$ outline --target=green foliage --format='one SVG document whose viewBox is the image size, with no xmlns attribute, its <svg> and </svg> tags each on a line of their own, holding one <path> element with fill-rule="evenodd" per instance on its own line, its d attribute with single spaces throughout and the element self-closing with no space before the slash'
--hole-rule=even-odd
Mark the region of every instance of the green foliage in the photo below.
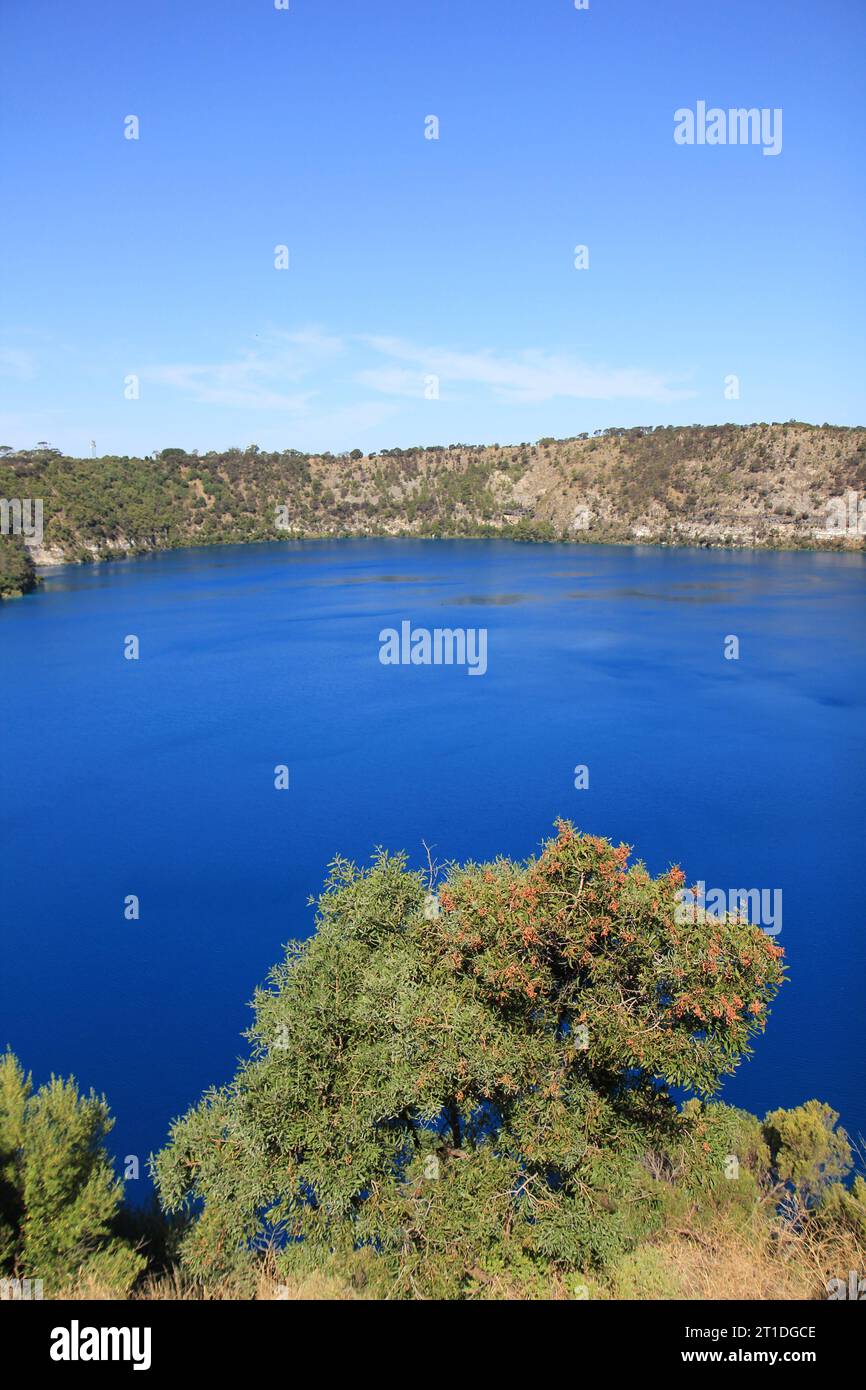
<svg viewBox="0 0 866 1390">
<path fill-rule="evenodd" d="M 36 575 L 34 563 L 22 540 L 18 537 L 8 536 L 0 536 L 0 598 L 19 596 L 32 590 L 36 584 Z"/>
<path fill-rule="evenodd" d="M 316 1268 L 390 1290 L 389 1296 L 475 1297 L 505 1271 L 529 1297 L 550 1276 L 612 1265 L 658 1226 L 681 1195 L 715 1189 L 729 1201 L 735 1184 L 720 1182 L 728 1154 L 740 1152 L 747 1182 L 755 1183 L 763 1152 L 757 1122 L 729 1108 L 699 1102 L 679 1113 L 666 1088 L 673 1083 L 709 1095 L 749 1051 L 783 976 L 780 949 L 750 924 L 707 918 L 681 925 L 676 910 L 683 876 L 677 868 L 654 879 L 620 847 L 559 822 L 557 835 L 530 861 L 452 867 L 433 903 L 403 857 L 379 853 L 366 871 L 337 859 L 319 902 L 315 936 L 291 947 L 256 998 L 251 1055 L 230 1085 L 212 1092 L 172 1128 L 169 1144 L 154 1162 L 158 1191 L 169 1211 L 200 1203 L 203 1212 L 183 1242 L 184 1259 L 193 1273 L 211 1275 L 243 1265 L 256 1245 L 279 1232 L 284 1270 L 296 1274 Z"/>
<path fill-rule="evenodd" d="M 738 533 L 753 536 L 756 544 L 843 546 L 852 540 L 815 540 L 815 527 L 825 522 L 827 499 L 860 487 L 866 472 L 866 434 L 863 430 L 791 423 L 784 425 L 612 429 L 566 440 L 542 439 L 538 444 L 396 448 L 365 456 L 356 448 L 343 455 L 262 451 L 254 445 L 203 454 L 173 446 L 147 458 L 69 458 L 47 445 L 16 452 L 0 448 L 0 496 L 44 499 L 45 543 L 75 561 L 170 547 L 341 535 L 498 536 L 529 541 L 633 542 L 637 523 L 643 540 L 694 543 L 701 535 L 715 543 Z M 573 531 L 575 507 L 587 506 L 592 514 L 587 530 Z"/>
<path fill-rule="evenodd" d="M 682 1298 L 683 1292 L 676 1274 L 670 1269 L 663 1252 L 649 1245 L 643 1245 L 624 1255 L 612 1272 L 612 1290 L 614 1298 L 635 1301 L 640 1301 Z"/>
<path fill-rule="evenodd" d="M 857 1175 L 850 1189 L 839 1182 L 832 1182 L 825 1187 L 817 1214 L 818 1226 L 839 1229 L 849 1232 L 866 1247 L 866 1182 L 862 1176 Z"/>
<path fill-rule="evenodd" d="M 255 1295 L 267 1246 L 288 1288 L 330 1290 L 343 1297 L 474 1299 L 596 1296 L 666 1298 L 687 1295 L 689 1260 L 667 1263 L 682 1240 L 711 1254 L 718 1231 L 733 1240 L 746 1278 L 763 1279 L 778 1225 L 851 1268 L 866 1244 L 866 1181 L 844 1186 L 852 1152 L 834 1111 L 817 1101 L 757 1118 L 710 1096 L 746 1053 L 784 976 L 779 947 L 749 922 L 704 916 L 678 921 L 679 869 L 653 878 L 628 850 L 559 822 L 556 835 L 529 861 L 450 866 L 437 893 L 398 856 L 378 852 L 367 870 L 335 859 L 319 902 L 315 936 L 290 946 L 255 999 L 250 1053 L 230 1085 L 212 1090 L 173 1129 L 152 1167 L 166 1212 L 125 1209 L 104 1145 L 112 1123 L 105 1100 L 56 1077 L 36 1091 L 11 1051 L 0 1059 L 0 1275 L 42 1279 L 50 1296 L 82 1280 L 123 1297 L 149 1261 L 150 1272 L 240 1298 Z M 677 1108 L 667 1089 L 674 1084 L 697 1093 Z"/>
<path fill-rule="evenodd" d="M 103 1142 L 113 1123 L 104 1098 L 80 1094 L 74 1081 L 54 1078 L 34 1092 L 31 1080 L 10 1051 L 0 1058 L 0 1270 L 5 1275 L 41 1279 L 49 1295 L 79 1277 L 91 1279 L 123 1296 L 145 1264 L 141 1256 L 114 1233 L 123 1186 L 114 1176 Z"/>
<path fill-rule="evenodd" d="M 845 1131 L 835 1129 L 840 1116 L 827 1105 L 816 1100 L 811 1100 L 796 1108 L 789 1110 L 778 1109 L 766 1115 L 763 1128 L 775 1176 L 779 1182 L 790 1185 L 807 1204 L 813 1205 L 820 1200 L 828 1185 L 847 1175 L 852 1167 L 852 1151 Z"/>
</svg>

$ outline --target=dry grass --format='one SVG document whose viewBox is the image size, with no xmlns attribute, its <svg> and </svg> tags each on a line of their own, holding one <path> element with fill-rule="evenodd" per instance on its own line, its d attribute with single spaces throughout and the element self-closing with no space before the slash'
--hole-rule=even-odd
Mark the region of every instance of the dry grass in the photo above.
<svg viewBox="0 0 866 1390">
<path fill-rule="evenodd" d="M 645 1301 L 680 1299 L 691 1301 L 825 1300 L 830 1279 L 847 1278 L 848 1270 L 866 1271 L 866 1250 L 851 1234 L 820 1235 L 763 1219 L 757 1211 L 751 1226 L 720 1223 L 710 1228 L 683 1228 L 637 1248 L 603 1281 L 590 1275 L 553 1276 L 544 1296 L 553 1300 L 591 1299 Z M 177 1271 L 145 1279 L 131 1295 L 133 1301 L 355 1301 L 370 1297 L 344 1279 L 318 1271 L 294 1278 L 280 1274 L 274 1251 L 266 1252 L 254 1280 L 228 1279 L 201 1281 Z M 522 1300 L 529 1295 L 505 1274 L 480 1277 L 468 1296 L 488 1301 Z M 65 1300 L 113 1301 L 116 1296 L 109 1289 L 81 1280 L 58 1295 Z"/>
<path fill-rule="evenodd" d="M 130 1301 L 341 1301 L 355 1299 L 359 1296 L 346 1282 L 317 1271 L 302 1279 L 289 1279 L 279 1273 L 273 1252 L 267 1252 L 254 1279 L 226 1278 L 206 1281 L 194 1278 L 177 1269 L 165 1274 L 148 1276 L 138 1284 L 130 1296 Z M 65 1301 L 116 1301 L 117 1295 L 111 1289 L 89 1280 L 80 1279 L 64 1288 L 58 1297 Z"/>
<path fill-rule="evenodd" d="M 750 1230 L 723 1225 L 714 1230 L 682 1230 L 632 1253 L 611 1283 L 607 1298 L 678 1298 L 697 1301 L 733 1300 L 740 1301 L 802 1301 L 827 1299 L 827 1285 L 832 1278 L 845 1277 L 850 1269 L 866 1269 L 866 1252 L 853 1236 L 824 1237 L 779 1226 L 771 1228 L 757 1220 Z"/>
</svg>

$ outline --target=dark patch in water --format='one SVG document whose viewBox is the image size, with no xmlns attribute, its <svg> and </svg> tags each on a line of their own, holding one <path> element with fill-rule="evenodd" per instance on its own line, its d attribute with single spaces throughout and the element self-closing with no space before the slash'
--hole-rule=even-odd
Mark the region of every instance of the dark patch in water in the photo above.
<svg viewBox="0 0 866 1390">
<path fill-rule="evenodd" d="M 705 605 L 730 601 L 720 596 L 710 595 L 702 596 L 646 591 L 630 588 L 618 588 L 610 590 L 593 590 L 569 591 L 564 597 L 571 599 L 594 599 L 614 601 L 625 598 L 641 599 L 646 601 Z"/>
<path fill-rule="evenodd" d="M 502 594 L 478 595 L 465 595 L 443 601 L 443 606 L 481 606 L 486 605 L 507 606 L 526 601 L 528 596 L 523 594 L 516 594 L 500 593 Z"/>
<path fill-rule="evenodd" d="M 396 575 L 386 574 L 371 576 L 349 576 L 341 578 L 330 578 L 313 581 L 318 584 L 336 586 L 387 583 L 430 583 L 428 576 L 408 575 Z"/>
</svg>

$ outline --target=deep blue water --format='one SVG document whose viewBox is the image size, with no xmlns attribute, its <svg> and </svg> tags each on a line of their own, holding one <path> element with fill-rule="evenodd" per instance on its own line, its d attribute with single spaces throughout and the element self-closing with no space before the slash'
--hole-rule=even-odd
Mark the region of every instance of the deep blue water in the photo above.
<svg viewBox="0 0 866 1390">
<path fill-rule="evenodd" d="M 289 937 L 308 935 L 313 917 L 307 903 L 335 852 L 363 861 L 377 843 L 423 860 L 422 839 L 444 860 L 532 853 L 560 813 L 595 833 L 629 841 L 654 873 L 675 862 L 709 886 L 782 888 L 784 944 L 791 973 L 754 1055 L 725 1086 L 724 1096 L 759 1113 L 816 1096 L 834 1105 L 853 1134 L 866 1131 L 863 1032 L 866 949 L 863 852 L 866 803 L 866 563 L 862 556 L 520 545 L 501 542 L 345 541 L 194 550 L 50 572 L 41 592 L 0 606 L 3 879 L 0 951 L 0 1047 L 8 1041 L 40 1082 L 54 1069 L 107 1093 L 117 1119 L 114 1152 L 144 1156 L 163 1141 L 170 1119 L 231 1073 L 251 1016 L 246 1003 Z M 378 633 L 407 619 L 417 626 L 487 627 L 489 672 L 474 679 L 459 667 L 386 667 L 379 663 Z M 123 899 L 134 892 L 141 899 L 141 920 L 124 920 Z M 140 661 L 122 659 L 126 634 L 141 638 Z M 740 661 L 722 658 L 727 633 L 740 637 Z M 574 790 L 573 768 L 589 765 L 590 790 Z M 290 790 L 274 790 L 277 763 L 290 766 Z"/>
</svg>

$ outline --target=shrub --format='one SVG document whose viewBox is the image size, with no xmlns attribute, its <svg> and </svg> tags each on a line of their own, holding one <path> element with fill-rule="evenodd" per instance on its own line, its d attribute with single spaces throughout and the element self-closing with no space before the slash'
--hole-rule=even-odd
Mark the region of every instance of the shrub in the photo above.
<svg viewBox="0 0 866 1390">
<path fill-rule="evenodd" d="M 121 1296 L 126 1294 L 145 1263 L 142 1257 L 114 1233 L 122 1194 L 122 1184 L 113 1174 L 103 1141 L 113 1125 L 104 1097 L 80 1095 L 75 1081 L 54 1078 L 34 1092 L 31 1080 L 9 1050 L 0 1059 L 0 1271 L 7 1276 L 42 1279 L 46 1293 L 53 1294 L 77 1279 L 91 1280 Z"/>
<path fill-rule="evenodd" d="M 780 950 L 756 926 L 709 917 L 685 924 L 677 922 L 678 868 L 653 879 L 641 863 L 628 866 L 629 850 L 561 824 L 537 858 L 451 868 L 436 898 L 401 857 L 379 853 L 366 871 L 336 859 L 319 902 L 316 935 L 292 946 L 256 998 L 251 1054 L 229 1086 L 216 1089 L 174 1126 L 154 1169 L 161 1200 L 171 1212 L 200 1202 L 203 1211 L 182 1245 L 188 1269 L 208 1276 L 243 1264 L 258 1243 L 276 1237 L 288 1277 L 317 1268 L 404 1296 L 478 1296 L 504 1272 L 528 1296 L 548 1278 L 614 1265 L 661 1221 L 677 1175 L 698 1192 L 716 1185 L 735 1142 L 758 1167 L 761 1136 L 755 1121 L 723 1106 L 677 1109 L 667 1089 L 674 1084 L 709 1095 L 749 1051 L 783 976 Z"/>
<path fill-rule="evenodd" d="M 32 590 L 36 584 L 36 574 L 34 562 L 20 537 L 2 535 L 0 539 L 0 598 L 19 596 Z"/>
<path fill-rule="evenodd" d="M 806 1205 L 815 1205 L 820 1201 L 830 1183 L 846 1176 L 851 1169 L 852 1157 L 851 1148 L 844 1130 L 836 1130 L 839 1114 L 822 1102 L 811 1100 L 796 1108 L 770 1112 L 765 1118 L 763 1127 L 776 1179 L 783 1184 L 789 1184 Z"/>
</svg>

